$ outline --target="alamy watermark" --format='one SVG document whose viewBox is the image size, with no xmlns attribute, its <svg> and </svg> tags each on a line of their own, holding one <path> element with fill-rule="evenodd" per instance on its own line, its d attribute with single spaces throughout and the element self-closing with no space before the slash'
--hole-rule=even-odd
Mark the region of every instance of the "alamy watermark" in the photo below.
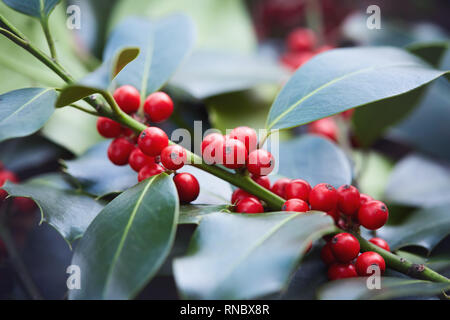
<svg viewBox="0 0 450 320">
<path fill-rule="evenodd" d="M 371 15 L 367 18 L 366 22 L 367 28 L 371 30 L 376 29 L 381 29 L 381 10 L 379 6 L 377 5 L 371 5 L 367 7 L 366 13 Z"/>
<path fill-rule="evenodd" d="M 81 28 L 81 10 L 79 6 L 75 5 L 70 5 L 69 7 L 68 5 L 66 12 L 68 16 L 66 23 L 67 28 L 71 30 L 75 30 L 73 29 L 80 30 Z"/>
</svg>

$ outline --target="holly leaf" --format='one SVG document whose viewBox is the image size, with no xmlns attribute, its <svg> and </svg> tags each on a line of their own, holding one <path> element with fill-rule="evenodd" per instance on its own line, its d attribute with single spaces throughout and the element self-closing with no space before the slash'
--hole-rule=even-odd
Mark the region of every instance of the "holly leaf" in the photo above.
<svg viewBox="0 0 450 320">
<path fill-rule="evenodd" d="M 191 299 L 249 299 L 262 296 L 279 291 L 286 286 L 298 263 L 311 242 L 334 230 L 333 220 L 322 213 L 294 213 L 278 212 L 273 213 L 249 215 L 245 214 L 215 213 L 204 216 L 193 237 L 186 256 L 176 259 L 173 264 L 174 273 L 177 286 L 183 297 Z"/>
<path fill-rule="evenodd" d="M 228 210 L 229 205 L 194 205 L 190 204 L 188 205 L 184 205 L 180 207 L 179 224 L 194 224 L 198 225 L 201 221 L 204 216 L 210 214 L 217 212 L 223 212 Z"/>
<path fill-rule="evenodd" d="M 120 195 L 108 204 L 91 224 L 77 246 L 72 261 L 72 265 L 78 265 L 82 271 L 81 284 L 81 289 L 69 290 L 69 299 L 133 299 L 156 273 L 164 262 L 170 251 L 174 241 L 179 208 L 176 188 L 171 178 L 165 174 L 160 174 L 144 181 Z"/>
<path fill-rule="evenodd" d="M 48 17 L 55 7 L 61 0 L 25 0 L 27 1 L 19 0 L 3 0 L 4 3 L 10 7 L 24 14 L 42 19 Z"/>
</svg>

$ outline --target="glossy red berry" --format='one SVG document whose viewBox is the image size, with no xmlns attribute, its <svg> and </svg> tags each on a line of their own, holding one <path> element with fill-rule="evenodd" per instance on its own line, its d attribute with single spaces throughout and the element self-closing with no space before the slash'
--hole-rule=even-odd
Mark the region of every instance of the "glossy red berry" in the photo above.
<svg viewBox="0 0 450 320">
<path fill-rule="evenodd" d="M 338 136 L 338 127 L 334 119 L 330 118 L 325 118 L 318 120 L 311 123 L 308 127 L 308 132 L 312 134 L 318 135 L 329 139 L 335 142 L 337 142 Z"/>
<path fill-rule="evenodd" d="M 185 203 L 189 203 L 193 201 L 198 197 L 200 190 L 199 182 L 192 174 L 188 173 L 179 173 L 174 176 L 174 182 L 178 191 L 180 202 Z"/>
<path fill-rule="evenodd" d="M 338 194 L 334 187 L 329 184 L 324 183 L 320 183 L 313 188 L 312 189 L 309 195 L 309 200 L 311 207 L 311 209 L 316 210 L 327 212 L 337 207 L 338 198 Z"/>
<path fill-rule="evenodd" d="M 115 138 L 119 136 L 122 132 L 122 128 L 120 124 L 117 122 L 111 119 L 104 117 L 99 117 L 97 121 L 97 130 L 99 134 L 106 138 Z"/>
<path fill-rule="evenodd" d="M 165 169 L 161 166 L 155 163 L 152 163 L 145 166 L 139 171 L 138 176 L 138 181 L 140 182 L 151 177 L 155 175 L 157 175 L 165 171 Z"/>
<path fill-rule="evenodd" d="M 305 28 L 296 28 L 288 34 L 287 39 L 287 47 L 289 51 L 308 51 L 312 50 L 315 46 L 317 41 L 315 34 L 312 30 Z"/>
<path fill-rule="evenodd" d="M 140 133 L 138 140 L 138 145 L 143 153 L 149 156 L 156 156 L 160 155 L 163 149 L 168 146 L 168 138 L 165 132 L 159 128 L 155 127 L 149 127 L 144 130 Z"/>
<path fill-rule="evenodd" d="M 253 151 L 249 154 L 247 168 L 250 173 L 254 175 L 264 176 L 270 174 L 273 170 L 275 165 L 275 161 L 271 153 L 267 151 L 262 149 L 258 149 Z"/>
<path fill-rule="evenodd" d="M 177 170 L 184 166 L 187 160 L 187 155 L 186 150 L 182 147 L 178 145 L 170 145 L 163 149 L 161 153 L 161 162 L 165 168 L 172 170 Z"/>
<path fill-rule="evenodd" d="M 380 270 L 381 274 L 383 274 L 385 270 L 386 266 L 385 261 L 382 256 L 375 252 L 374 252 L 368 251 L 370 252 L 365 252 L 360 255 L 357 259 L 355 264 L 356 270 L 359 276 L 368 276 L 372 275 L 374 271 L 369 269 L 370 266 L 378 266 Z"/>
<path fill-rule="evenodd" d="M 234 139 L 236 139 L 240 141 L 244 144 L 246 148 L 249 153 L 255 150 L 256 150 L 258 141 L 257 135 L 254 129 L 244 126 L 240 126 L 242 127 L 237 127 L 232 130 L 229 134 L 229 138 Z"/>
<path fill-rule="evenodd" d="M 372 197 L 366 194 L 362 194 L 361 192 L 360 197 L 360 206 L 367 202 L 375 200 Z"/>
<path fill-rule="evenodd" d="M 262 176 L 252 175 L 251 178 L 257 183 L 263 187 L 270 190 L 271 186 L 271 184 L 270 179 L 266 176 Z"/>
<path fill-rule="evenodd" d="M 235 205 L 240 201 L 243 199 L 248 198 L 253 198 L 257 199 L 257 197 L 241 189 L 237 189 L 232 193 L 231 203 Z"/>
<path fill-rule="evenodd" d="M 309 205 L 304 201 L 300 199 L 289 199 L 291 200 L 287 200 L 283 205 L 282 209 L 283 211 L 300 212 L 305 212 L 309 211 Z"/>
<path fill-rule="evenodd" d="M 216 159 L 222 159 L 221 164 L 230 169 L 238 169 L 243 167 L 247 164 L 248 154 L 245 145 L 241 141 L 234 139 L 225 139 L 223 143 L 219 144 L 222 146 L 218 151 L 216 148 Z M 217 147 L 216 143 L 213 144 Z"/>
<path fill-rule="evenodd" d="M 206 135 L 201 144 L 201 148 L 202 156 L 206 163 L 209 164 L 215 164 L 217 159 L 216 158 L 216 150 L 217 150 L 222 147 L 223 141 L 224 143 L 225 138 L 222 134 L 218 133 L 212 133 L 210 134 Z"/>
<path fill-rule="evenodd" d="M 332 264 L 331 264 L 328 270 L 328 277 L 330 280 L 334 280 L 348 278 L 357 277 L 357 273 L 354 265 L 350 263 L 334 263 Z"/>
<path fill-rule="evenodd" d="M 155 158 L 150 156 L 145 155 L 139 148 L 135 148 L 131 153 L 129 159 L 129 164 L 132 169 L 137 172 L 138 172 L 145 166 L 150 164 L 155 163 Z"/>
<path fill-rule="evenodd" d="M 380 201 L 374 200 L 365 203 L 361 206 L 358 212 L 358 219 L 361 225 L 370 230 L 375 230 L 383 226 L 387 222 L 388 218 L 388 209 L 386 205 Z"/>
<path fill-rule="evenodd" d="M 139 110 L 140 104 L 140 94 L 138 90 L 132 86 L 128 85 L 124 85 L 115 90 L 113 96 L 119 107 L 126 113 L 130 114 L 135 112 Z"/>
<path fill-rule="evenodd" d="M 156 92 L 149 95 L 145 101 L 144 106 L 144 111 L 147 116 L 151 121 L 156 122 L 161 122 L 166 120 L 173 114 L 174 105 L 172 100 L 166 93 L 162 92 Z"/>
<path fill-rule="evenodd" d="M 360 245 L 357 239 L 352 235 L 348 233 L 339 233 L 332 238 L 330 242 L 332 251 L 337 260 L 341 262 L 349 262 L 358 256 L 360 249 Z"/>
<path fill-rule="evenodd" d="M 322 260 L 325 264 L 329 265 L 336 262 L 336 258 L 335 258 L 331 249 L 331 245 L 328 241 L 323 247 L 320 255 Z"/>
<path fill-rule="evenodd" d="M 390 251 L 390 248 L 388 244 L 384 239 L 375 237 L 371 239 L 368 241 L 387 251 Z"/>
<path fill-rule="evenodd" d="M 256 213 L 263 213 L 264 209 L 260 201 L 257 199 L 253 197 L 248 197 L 250 198 L 245 198 L 239 201 L 236 207 L 236 212 L 241 213 L 247 213 L 251 214 Z"/>
<path fill-rule="evenodd" d="M 113 164 L 121 166 L 121 165 L 125 165 L 128 163 L 129 157 L 131 153 L 135 148 L 134 144 L 129 141 L 128 139 L 124 138 L 116 138 L 110 143 L 107 153 L 108 157 Z"/>
<path fill-rule="evenodd" d="M 309 183 L 304 180 L 300 179 L 296 179 L 294 180 L 293 180 L 287 185 L 285 190 L 287 199 L 300 199 L 304 201 L 309 201 L 309 196 L 311 189 L 311 185 L 310 187 Z"/>
<path fill-rule="evenodd" d="M 291 180 L 287 178 L 280 178 L 282 179 L 278 179 L 273 185 L 271 189 L 272 192 L 285 199 L 286 199 L 286 195 L 285 191 L 286 187 L 290 182 Z"/>
<path fill-rule="evenodd" d="M 358 190 L 356 187 L 349 185 L 343 185 L 337 189 L 338 195 L 338 209 L 346 215 L 354 215 L 358 210 L 360 206 L 360 195 Z"/>
</svg>

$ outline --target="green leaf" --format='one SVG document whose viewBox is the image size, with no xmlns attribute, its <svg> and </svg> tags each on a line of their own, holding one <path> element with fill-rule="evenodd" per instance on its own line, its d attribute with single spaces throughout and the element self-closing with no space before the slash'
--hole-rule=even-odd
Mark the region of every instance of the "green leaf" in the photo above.
<svg viewBox="0 0 450 320">
<path fill-rule="evenodd" d="M 56 99 L 56 93 L 54 89 L 36 88 L 26 88 L 9 92 L 0 96 L 0 141 L 12 138 L 30 135 L 39 130 L 51 116 L 54 110 L 54 103 Z"/>
<path fill-rule="evenodd" d="M 415 43 L 407 47 L 407 50 L 417 56 L 418 56 L 434 67 L 438 68 L 443 57 L 445 53 L 449 48 L 450 43 L 441 41 L 442 42 L 420 43 Z"/>
<path fill-rule="evenodd" d="M 450 289 L 450 283 L 440 283 L 418 280 L 411 280 L 403 278 L 385 277 L 381 277 L 381 290 L 369 290 L 367 287 L 367 278 L 355 278 L 339 280 L 330 282 L 322 287 L 319 291 L 318 295 L 319 299 L 326 300 L 363 300 L 372 299 L 374 300 L 387 299 L 421 297 L 426 297 L 438 295 L 443 291 Z"/>
<path fill-rule="evenodd" d="M 450 234 L 450 216 L 448 213 L 448 206 L 441 206 L 417 210 L 413 212 L 399 225 L 387 225 L 377 231 L 377 235 L 387 241 L 391 249 L 394 250 L 407 246 L 419 246 L 425 248 L 429 252 L 442 240 L 448 235 Z"/>
<path fill-rule="evenodd" d="M 164 262 L 170 251 L 174 241 L 179 208 L 177 192 L 171 178 L 164 173 L 146 180 L 123 193 L 108 204 L 92 223 L 77 246 L 71 263 L 79 266 L 82 272 L 80 290 L 75 289 L 69 291 L 69 299 L 130 299 L 136 296 L 139 292 L 155 274 Z"/>
<path fill-rule="evenodd" d="M 400 95 L 415 89 L 447 73 L 446 72 L 433 69 L 426 64 L 419 58 L 403 50 L 390 47 L 378 47 L 374 48 L 347 48 L 331 50 L 315 57 L 309 61 L 296 72 L 284 87 L 273 104 L 267 120 L 267 129 L 287 129 L 308 123 L 346 110 Z"/>
<path fill-rule="evenodd" d="M 55 7 L 61 0 L 25 0 L 27 1 L 19 0 L 3 0 L 4 3 L 10 7 L 24 14 L 40 18 L 44 18 L 48 17 Z"/>
<path fill-rule="evenodd" d="M 48 174 L 33 179 L 22 184 L 14 184 L 7 182 L 3 188 L 12 196 L 17 197 L 25 197 L 32 198 L 38 205 L 41 211 L 42 216 L 41 221 L 46 222 L 57 230 L 66 240 L 70 244 L 82 235 L 90 223 L 103 208 L 103 204 L 84 194 L 74 189 L 60 174 Z"/>
<path fill-rule="evenodd" d="M 124 48 L 118 52 L 115 58 L 113 63 L 112 70 L 111 79 L 113 79 L 131 62 L 136 59 L 139 54 L 140 50 L 139 48 L 135 47 L 131 47 L 127 48 Z"/>
<path fill-rule="evenodd" d="M 394 167 L 385 190 L 385 196 L 388 201 L 403 205 L 425 207 L 429 207 L 440 206 L 446 204 L 450 204 L 450 168 L 446 162 L 439 162 L 429 158 L 417 154 L 413 154 L 403 159 Z"/>
<path fill-rule="evenodd" d="M 178 224 L 199 224 L 202 218 L 206 215 L 211 214 L 216 212 L 220 212 L 228 210 L 229 205 L 194 205 L 188 204 L 190 205 L 184 205 L 180 207 L 180 214 Z"/>
<path fill-rule="evenodd" d="M 350 184 L 352 180 L 352 171 L 350 163 L 344 152 L 329 140 L 313 135 L 307 135 L 302 137 L 296 138 L 285 142 L 281 142 L 279 148 L 279 156 L 275 150 L 271 150 L 277 160 L 279 160 L 277 174 L 294 179 L 300 178 L 306 180 L 313 186 L 324 182 L 332 184 L 336 188 L 344 184 Z"/>
<path fill-rule="evenodd" d="M 311 242 L 334 230 L 333 221 L 327 216 L 322 213 L 293 213 L 280 212 L 276 213 L 247 215 L 243 214 L 215 213 L 204 216 L 192 239 L 186 256 L 175 260 L 173 266 L 177 286 L 184 297 L 192 299 L 248 299 L 262 296 L 279 291 L 286 286 L 289 279 L 308 246 Z"/>
<path fill-rule="evenodd" d="M 104 90 L 100 89 L 77 84 L 72 84 L 63 88 L 55 104 L 55 108 L 60 108 L 69 105 L 89 96 L 95 94 L 101 94 L 103 95 L 107 93 Z"/>
</svg>

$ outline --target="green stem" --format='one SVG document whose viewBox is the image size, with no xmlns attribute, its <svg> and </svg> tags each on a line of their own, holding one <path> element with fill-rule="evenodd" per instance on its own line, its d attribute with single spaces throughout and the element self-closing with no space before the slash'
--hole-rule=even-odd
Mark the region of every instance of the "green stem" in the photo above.
<svg viewBox="0 0 450 320">
<path fill-rule="evenodd" d="M 48 18 L 44 18 L 42 19 L 41 20 L 41 25 L 43 30 L 48 44 L 52 59 L 57 63 L 57 54 L 54 41 L 49 28 Z"/>
</svg>

